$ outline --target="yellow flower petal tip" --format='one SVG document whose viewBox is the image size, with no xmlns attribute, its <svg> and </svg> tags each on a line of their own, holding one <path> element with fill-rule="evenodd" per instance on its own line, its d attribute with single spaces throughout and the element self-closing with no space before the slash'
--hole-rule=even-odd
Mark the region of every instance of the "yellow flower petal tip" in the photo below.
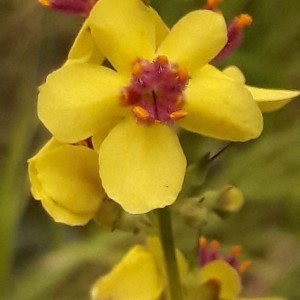
<svg viewBox="0 0 300 300">
<path fill-rule="evenodd" d="M 272 89 L 267 89 L 250 86 L 246 84 L 246 87 L 250 92 L 254 100 L 255 100 L 262 112 L 272 112 L 281 108 L 290 102 L 294 98 L 299 97 L 300 93 L 299 91 L 292 90 Z M 245 78 L 243 74 L 240 69 L 234 66 L 230 66 L 223 70 L 224 74 L 238 82 L 245 83 Z"/>
<path fill-rule="evenodd" d="M 174 25 L 169 34 L 159 47 L 157 51 L 159 55 L 167 55 L 170 61 L 177 63 L 188 70 L 190 76 L 192 76 L 219 53 L 225 45 L 227 41 L 227 28 L 223 16 L 209 10 L 198 10 L 188 14 L 181 19 Z"/>
<path fill-rule="evenodd" d="M 247 86 L 247 87 L 251 93 L 255 101 L 256 101 L 262 112 L 272 112 L 277 110 L 281 108 L 287 104 L 294 98 L 299 96 L 300 95 L 299 91 L 286 90 L 272 89 L 266 89 L 249 86 Z"/>
</svg>

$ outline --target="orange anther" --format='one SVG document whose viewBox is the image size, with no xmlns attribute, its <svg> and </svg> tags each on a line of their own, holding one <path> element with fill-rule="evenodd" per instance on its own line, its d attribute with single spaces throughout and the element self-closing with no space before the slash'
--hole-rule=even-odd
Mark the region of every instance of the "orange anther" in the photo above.
<svg viewBox="0 0 300 300">
<path fill-rule="evenodd" d="M 189 77 L 187 69 L 184 67 L 183 67 L 179 69 L 178 72 L 178 76 L 181 81 L 186 81 Z"/>
<path fill-rule="evenodd" d="M 218 250 L 220 247 L 220 243 L 216 240 L 212 240 L 210 243 L 210 248 L 213 250 Z"/>
<path fill-rule="evenodd" d="M 176 99 L 175 106 L 176 107 L 179 109 L 181 108 L 184 102 L 184 97 L 183 95 L 179 95 Z"/>
<path fill-rule="evenodd" d="M 140 106 L 135 106 L 133 109 L 133 113 L 134 113 L 136 117 L 142 120 L 147 120 L 149 118 L 149 114 L 147 110 L 146 110 Z"/>
<path fill-rule="evenodd" d="M 51 5 L 51 1 L 49 0 L 39 0 L 39 3 L 45 6 L 46 6 L 50 7 Z"/>
<path fill-rule="evenodd" d="M 238 29 L 242 30 L 245 27 L 251 25 L 252 21 L 252 17 L 248 14 L 242 14 L 236 17 L 235 18 L 234 23 L 235 21 L 235 25 Z"/>
<path fill-rule="evenodd" d="M 142 73 L 142 66 L 140 62 L 138 61 L 137 61 L 133 64 L 132 71 L 132 75 L 137 77 L 138 76 Z"/>
<path fill-rule="evenodd" d="M 239 265 L 238 270 L 240 273 L 244 273 L 247 269 L 248 270 L 251 265 L 251 261 L 245 261 L 243 262 Z"/>
<path fill-rule="evenodd" d="M 242 247 L 237 245 L 237 246 L 232 247 L 231 250 L 231 255 L 235 257 L 241 254 L 242 250 Z"/>
<path fill-rule="evenodd" d="M 199 239 L 198 243 L 200 248 L 202 249 L 205 248 L 207 244 L 207 239 L 206 241 L 205 237 L 201 236 Z"/>
<path fill-rule="evenodd" d="M 168 57 L 165 55 L 159 55 L 158 57 L 157 55 L 156 61 L 160 64 L 167 64 L 168 62 Z"/>
<path fill-rule="evenodd" d="M 170 114 L 170 118 L 174 121 L 180 120 L 181 119 L 185 117 L 185 115 L 186 117 L 188 113 L 186 111 L 182 110 L 177 110 L 179 111 L 175 111 Z"/>
<path fill-rule="evenodd" d="M 121 96 L 121 103 L 124 107 L 125 106 L 129 105 L 129 94 L 127 90 L 123 90 Z"/>
<path fill-rule="evenodd" d="M 207 8 L 211 10 L 213 10 L 217 8 L 218 6 L 223 0 L 207 0 Z"/>
</svg>

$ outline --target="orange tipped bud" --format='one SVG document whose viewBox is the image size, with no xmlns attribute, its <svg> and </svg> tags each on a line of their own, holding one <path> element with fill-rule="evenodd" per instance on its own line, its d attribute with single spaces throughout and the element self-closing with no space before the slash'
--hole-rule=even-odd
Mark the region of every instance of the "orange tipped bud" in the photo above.
<svg viewBox="0 0 300 300">
<path fill-rule="evenodd" d="M 207 0 L 207 8 L 211 10 L 215 10 L 218 6 L 223 0 Z"/>
<path fill-rule="evenodd" d="M 233 247 L 232 247 L 231 251 L 231 255 L 235 257 L 241 254 L 242 252 L 242 247 L 238 245 Z"/>
<path fill-rule="evenodd" d="M 51 9 L 71 14 L 80 15 L 82 16 L 87 17 L 90 11 L 95 4 L 97 0 L 39 0 L 39 3 Z"/>
<path fill-rule="evenodd" d="M 234 22 L 237 28 L 241 30 L 245 27 L 251 25 L 252 21 L 253 21 L 252 17 L 248 14 L 241 14 L 235 18 Z"/>
<path fill-rule="evenodd" d="M 45 6 L 50 7 L 51 5 L 50 0 L 39 0 L 39 3 Z"/>
<path fill-rule="evenodd" d="M 248 270 L 251 265 L 251 261 L 246 261 L 242 262 L 239 266 L 238 269 L 241 274 L 245 272 L 247 270 Z"/>
<path fill-rule="evenodd" d="M 220 243 L 216 240 L 212 240 L 210 243 L 210 248 L 214 250 L 218 250 L 220 247 Z"/>
<path fill-rule="evenodd" d="M 202 249 L 205 248 L 207 244 L 207 239 L 206 241 L 205 237 L 201 236 L 199 239 L 198 243 L 200 248 Z"/>
</svg>

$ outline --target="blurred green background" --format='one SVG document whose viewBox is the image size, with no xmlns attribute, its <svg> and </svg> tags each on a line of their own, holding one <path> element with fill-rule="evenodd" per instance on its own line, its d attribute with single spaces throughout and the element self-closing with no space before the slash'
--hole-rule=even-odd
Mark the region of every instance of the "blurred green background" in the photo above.
<svg viewBox="0 0 300 300">
<path fill-rule="evenodd" d="M 47 74 L 60 66 L 64 61 L 83 20 L 79 17 L 67 15 L 45 9 L 34 0 L 0 0 L 0 141 L 1 145 L 0 178 L 0 299 L 32 300 L 69 299 L 88 299 L 89 287 L 99 275 L 107 271 L 133 243 L 142 239 L 139 235 L 135 236 L 130 233 L 112 232 L 98 227 L 92 223 L 84 227 L 69 227 L 54 223 L 41 207 L 40 203 L 31 199 L 27 174 L 27 161 L 50 136 L 37 119 L 36 112 L 37 86 L 43 82 Z M 298 283 L 300 279 L 300 122 L 300 103 L 299 98 L 281 110 L 265 116 L 265 131 L 259 139 L 248 143 L 231 145 L 215 162 L 209 173 L 205 189 L 215 189 L 229 183 L 239 186 L 245 194 L 246 202 L 242 210 L 226 219 L 212 218 L 204 229 L 206 236 L 219 238 L 226 246 L 238 243 L 244 246 L 245 257 L 254 261 L 245 278 L 244 294 L 253 296 L 267 294 L 278 294 L 293 300 L 300 299 Z M 254 21 L 251 27 L 245 29 L 245 39 L 239 50 L 219 64 L 220 67 L 234 63 L 243 70 L 249 84 L 258 86 L 299 89 L 300 73 L 300 2 L 293 0 L 225 0 L 220 6 L 228 20 L 237 14 L 248 11 L 253 17 Z M 169 25 L 173 24 L 184 14 L 193 9 L 202 7 L 204 1 L 188 0 L 153 1 L 152 4 L 160 13 Z M 216 152 L 221 147 L 222 143 L 183 132 L 181 138 L 189 162 L 195 161 L 206 151 Z M 189 242 L 179 236 L 176 241 L 185 248 L 196 243 L 192 229 L 190 235 L 185 231 L 184 236 L 190 236 Z"/>
</svg>

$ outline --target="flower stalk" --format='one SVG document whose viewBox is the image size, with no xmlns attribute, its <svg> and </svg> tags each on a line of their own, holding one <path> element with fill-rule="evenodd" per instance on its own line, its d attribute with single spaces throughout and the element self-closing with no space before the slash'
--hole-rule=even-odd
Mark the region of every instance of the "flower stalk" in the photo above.
<svg viewBox="0 0 300 300">
<path fill-rule="evenodd" d="M 177 261 L 176 256 L 171 220 L 171 215 L 169 210 L 166 206 L 166 208 L 158 209 L 157 212 L 158 223 L 159 235 L 164 257 L 165 266 L 167 281 L 168 292 L 167 293 L 167 300 L 183 300 L 183 298 L 180 280 Z"/>
</svg>

